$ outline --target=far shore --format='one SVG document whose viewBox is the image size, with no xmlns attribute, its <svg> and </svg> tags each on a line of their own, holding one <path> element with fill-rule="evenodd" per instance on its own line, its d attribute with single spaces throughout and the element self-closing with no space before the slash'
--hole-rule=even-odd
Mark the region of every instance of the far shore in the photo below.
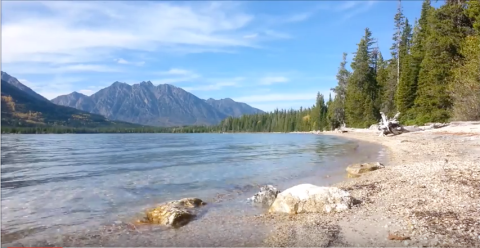
<svg viewBox="0 0 480 248">
<path fill-rule="evenodd" d="M 389 246 L 480 246 L 480 126 L 478 122 L 464 122 L 437 129 L 407 133 L 394 136 L 379 137 L 379 132 L 366 129 L 349 129 L 344 133 L 333 131 L 322 132 L 318 135 L 327 135 L 381 144 L 389 149 L 389 161 L 384 169 L 370 172 L 358 178 L 350 179 L 334 185 L 348 191 L 363 202 L 348 211 L 331 215 L 313 214 L 304 214 L 286 218 L 276 217 L 276 229 L 267 240 L 267 245 L 278 246 Z M 322 231 L 318 231 L 320 224 Z"/>
</svg>

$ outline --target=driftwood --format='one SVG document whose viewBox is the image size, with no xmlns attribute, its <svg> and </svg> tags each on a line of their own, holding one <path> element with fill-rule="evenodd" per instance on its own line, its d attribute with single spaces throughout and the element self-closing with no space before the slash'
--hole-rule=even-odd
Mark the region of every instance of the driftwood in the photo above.
<svg viewBox="0 0 480 248">
<path fill-rule="evenodd" d="M 380 136 L 385 136 L 389 134 L 397 135 L 402 133 L 404 132 L 408 132 L 407 130 L 403 128 L 403 126 L 399 124 L 398 117 L 400 116 L 400 112 L 397 113 L 393 118 L 389 119 L 387 117 L 383 112 L 380 112 L 382 118 L 378 125 L 378 130 L 381 131 Z"/>
<path fill-rule="evenodd" d="M 335 129 L 334 131 L 341 133 L 347 133 L 348 131 L 347 129 L 346 131 L 346 126 L 345 121 L 340 127 Z"/>
</svg>

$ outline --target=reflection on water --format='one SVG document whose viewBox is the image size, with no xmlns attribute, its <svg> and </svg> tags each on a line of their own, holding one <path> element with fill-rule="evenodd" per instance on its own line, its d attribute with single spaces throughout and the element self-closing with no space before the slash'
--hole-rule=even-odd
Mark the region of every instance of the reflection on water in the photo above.
<svg viewBox="0 0 480 248">
<path fill-rule="evenodd" d="M 327 174 L 331 175 L 342 173 L 350 158 L 365 160 L 371 159 L 371 150 L 362 151 L 356 142 L 327 136 L 299 134 L 93 134 L 77 135 L 65 134 L 61 135 L 2 135 L 2 183 L 2 239 L 15 240 L 17 236 L 44 236 L 54 232 L 70 232 L 120 220 L 129 220 L 148 207 L 163 201 L 195 196 L 204 199 L 211 199 L 218 195 L 236 191 L 250 194 L 258 189 L 253 185 L 270 183 L 284 188 L 300 181 L 326 185 L 329 181 L 319 181 L 318 177 Z M 242 194 L 235 204 L 244 199 Z"/>
</svg>

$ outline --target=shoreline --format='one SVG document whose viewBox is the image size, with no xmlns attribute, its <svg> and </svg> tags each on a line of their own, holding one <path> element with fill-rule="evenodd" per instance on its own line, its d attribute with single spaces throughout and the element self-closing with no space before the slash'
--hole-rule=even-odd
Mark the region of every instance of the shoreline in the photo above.
<svg viewBox="0 0 480 248">
<path fill-rule="evenodd" d="M 370 172 L 361 176 L 332 185 L 350 192 L 352 196 L 363 202 L 344 212 L 327 215 L 323 214 L 303 214 L 289 217 L 275 216 L 276 229 L 266 241 L 269 246 L 321 246 L 325 247 L 338 246 L 450 246 L 480 246 L 480 125 L 471 122 L 464 125 L 447 127 L 425 131 L 406 133 L 395 136 L 379 137 L 378 132 L 362 129 L 349 129 L 347 133 L 325 132 L 319 134 L 375 143 L 385 147 L 389 150 L 388 162 L 383 169 Z"/>
</svg>

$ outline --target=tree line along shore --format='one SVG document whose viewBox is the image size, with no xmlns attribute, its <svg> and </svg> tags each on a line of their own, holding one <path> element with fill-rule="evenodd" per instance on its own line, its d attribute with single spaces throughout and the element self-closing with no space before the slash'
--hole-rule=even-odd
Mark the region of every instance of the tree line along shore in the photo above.
<svg viewBox="0 0 480 248">
<path fill-rule="evenodd" d="M 380 121 L 380 111 L 389 116 L 401 111 L 400 122 L 410 125 L 421 125 L 432 122 L 467 121 L 480 120 L 480 0 L 446 0 L 444 4 L 438 8 L 433 7 L 430 0 L 424 0 L 419 20 L 412 21 L 404 16 L 400 0 L 394 20 L 393 44 L 390 49 L 391 55 L 389 60 L 385 60 L 370 29 L 366 28 L 350 63 L 351 70 L 347 69 L 348 60 L 345 52 L 336 77 L 339 84 L 331 90 L 336 94 L 326 101 L 324 96 L 318 92 L 315 104 L 311 107 L 294 110 L 275 110 L 269 113 L 246 115 L 237 118 L 229 117 L 216 126 L 152 127 L 72 127 L 58 126 L 2 127 L 2 133 L 207 133 L 230 132 L 298 132 L 316 130 L 332 130 L 344 124 L 354 128 L 365 128 Z"/>
</svg>

